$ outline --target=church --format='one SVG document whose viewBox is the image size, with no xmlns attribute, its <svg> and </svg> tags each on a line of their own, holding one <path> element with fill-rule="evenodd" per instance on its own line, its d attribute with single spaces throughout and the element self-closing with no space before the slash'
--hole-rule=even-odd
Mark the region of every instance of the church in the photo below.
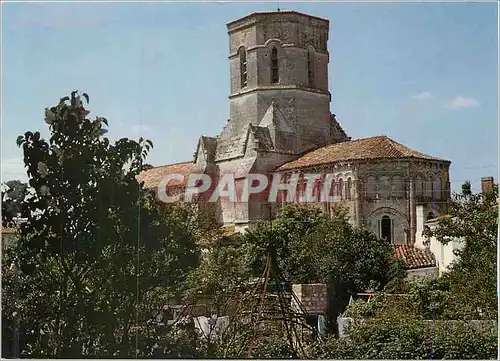
<svg viewBox="0 0 500 361">
<path fill-rule="evenodd" d="M 228 122 L 217 136 L 200 136 L 193 159 L 186 162 L 150 168 L 139 175 L 146 188 L 156 189 L 165 176 L 172 173 L 187 175 L 194 173 L 217 174 L 235 174 L 237 183 L 252 173 L 266 174 L 279 173 L 286 177 L 292 174 L 323 173 L 333 174 L 332 191 L 334 201 L 317 204 L 327 214 L 335 204 L 340 204 L 348 208 L 352 224 L 365 227 L 395 245 L 414 245 L 417 231 L 417 210 L 428 219 L 439 217 L 451 196 L 449 175 L 450 161 L 431 156 L 408 148 L 383 134 L 361 139 L 350 139 L 330 109 L 331 96 L 328 81 L 329 52 L 327 46 L 329 34 L 329 20 L 293 11 L 254 12 L 227 24 L 229 39 L 230 92 L 229 98 L 230 110 Z M 216 205 L 218 219 L 221 224 L 241 230 L 251 226 L 254 221 L 274 217 L 280 204 L 259 200 L 244 202 L 221 201 Z M 185 182 L 169 183 L 169 187 L 185 188 Z"/>
</svg>

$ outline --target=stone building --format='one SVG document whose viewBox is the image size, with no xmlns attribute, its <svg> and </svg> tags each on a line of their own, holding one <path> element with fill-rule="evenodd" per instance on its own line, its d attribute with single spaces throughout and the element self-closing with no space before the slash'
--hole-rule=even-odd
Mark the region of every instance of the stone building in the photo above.
<svg viewBox="0 0 500 361">
<path fill-rule="evenodd" d="M 3 227 L 2 225 L 1 232 L 1 241 L 2 249 L 6 248 L 11 247 L 16 244 L 17 238 L 17 229 L 15 228 Z"/>
<path fill-rule="evenodd" d="M 330 109 L 331 96 L 328 84 L 329 54 L 327 44 L 329 33 L 329 20 L 292 11 L 252 13 L 228 24 L 230 77 L 229 120 L 218 136 L 200 136 L 193 161 L 153 168 L 142 173 L 139 177 L 150 188 L 157 188 L 163 178 L 170 173 L 205 173 L 217 177 L 232 173 L 240 186 L 248 174 L 255 173 L 261 174 L 278 173 L 283 175 L 326 172 L 335 175 L 331 192 L 335 201 L 318 203 L 327 213 L 334 202 L 348 207 L 353 224 L 369 227 L 375 234 L 395 244 L 413 244 L 415 240 L 417 206 L 422 207 L 431 219 L 441 214 L 438 204 L 445 204 L 450 197 L 449 172 L 450 162 L 412 150 L 385 136 L 353 140 L 346 134 Z M 238 202 L 223 200 L 217 204 L 219 223 L 241 229 L 249 226 L 255 221 L 272 217 L 279 205 L 261 200 Z M 169 183 L 169 187 L 183 188 L 184 183 Z"/>
</svg>

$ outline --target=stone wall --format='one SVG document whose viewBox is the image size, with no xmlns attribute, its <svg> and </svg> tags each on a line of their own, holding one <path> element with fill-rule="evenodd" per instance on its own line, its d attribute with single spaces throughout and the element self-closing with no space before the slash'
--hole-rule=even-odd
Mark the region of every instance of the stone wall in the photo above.
<svg viewBox="0 0 500 361">
<path fill-rule="evenodd" d="M 329 24 L 327 20 L 293 12 L 254 13 L 228 24 L 229 34 L 229 54 L 231 86 L 230 107 L 230 125 L 228 135 L 234 137 L 240 135 L 244 127 L 249 124 L 258 125 L 262 118 L 274 101 L 289 123 L 295 126 L 296 141 L 284 140 L 284 144 L 290 144 L 291 149 L 284 149 L 298 154 L 310 149 L 330 143 L 332 139 L 330 107 L 330 94 L 328 90 L 328 67 L 329 57 L 326 46 L 328 38 Z M 271 55 L 273 47 L 277 49 L 277 54 L 279 79 L 278 83 L 271 83 Z M 242 88 L 239 49 L 245 48 L 246 54 L 247 84 Z M 309 83 L 309 69 L 315 81 Z M 308 62 L 308 52 L 312 54 L 312 63 Z"/>
<path fill-rule="evenodd" d="M 411 228 L 412 206 L 414 215 L 417 206 L 422 205 L 427 209 L 427 213 L 432 212 L 435 217 L 442 214 L 446 201 L 450 199 L 449 182 L 449 165 L 443 162 L 412 160 L 376 160 L 369 162 L 347 162 L 297 170 L 290 172 L 332 174 L 335 182 L 331 194 L 335 200 L 322 208 L 327 212 L 335 205 L 341 205 L 347 209 L 351 218 L 351 223 L 358 226 L 365 226 L 377 236 L 381 234 L 381 223 L 382 217 L 387 216 L 391 219 L 392 229 L 392 244 L 407 244 L 411 242 L 410 232 Z M 434 183 L 430 182 L 420 187 L 430 190 L 429 194 L 415 192 L 417 196 L 412 204 L 409 199 L 409 180 L 412 179 L 414 189 L 418 187 L 415 180 L 429 178 L 431 170 Z M 416 232 L 416 222 L 413 228 Z"/>
<path fill-rule="evenodd" d="M 230 124 L 229 131 L 225 137 L 234 137 L 242 133 L 244 127 L 249 124 L 258 125 L 273 102 L 287 121 L 295 126 L 296 142 L 290 143 L 296 145 L 295 149 L 288 149 L 298 155 L 307 150 L 330 143 L 332 139 L 332 123 L 330 111 L 330 99 L 328 94 L 293 87 L 280 86 L 262 90 L 253 91 L 230 98 Z"/>
<path fill-rule="evenodd" d="M 1 240 L 2 248 L 8 248 L 13 246 L 16 244 L 18 237 L 16 233 L 16 230 L 12 229 L 4 229 L 2 228 Z"/>
<path fill-rule="evenodd" d="M 294 284 L 292 287 L 292 291 L 296 296 L 298 300 L 302 306 L 308 314 L 326 314 L 328 305 L 327 290 L 327 286 L 324 284 Z M 297 312 L 301 312 L 301 310 L 297 303 L 296 299 L 292 299 L 292 308 Z"/>
</svg>

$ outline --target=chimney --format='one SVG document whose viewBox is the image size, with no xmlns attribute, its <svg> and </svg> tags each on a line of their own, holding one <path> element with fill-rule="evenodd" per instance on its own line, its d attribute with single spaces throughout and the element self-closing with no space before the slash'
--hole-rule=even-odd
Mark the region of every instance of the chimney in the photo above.
<svg viewBox="0 0 500 361">
<path fill-rule="evenodd" d="M 493 188 L 494 182 L 494 177 L 490 177 L 492 176 L 488 177 L 485 177 L 481 178 L 481 191 L 483 194 L 487 194 L 491 192 Z"/>
</svg>

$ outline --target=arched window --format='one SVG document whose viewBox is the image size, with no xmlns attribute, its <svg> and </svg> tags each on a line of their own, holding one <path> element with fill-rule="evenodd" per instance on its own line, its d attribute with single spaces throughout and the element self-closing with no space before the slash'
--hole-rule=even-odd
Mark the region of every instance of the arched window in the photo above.
<svg viewBox="0 0 500 361">
<path fill-rule="evenodd" d="M 311 89 L 315 87 L 315 71 L 314 73 L 315 67 L 315 57 L 314 50 L 309 48 L 308 53 L 307 59 L 308 75 L 308 85 Z"/>
<path fill-rule="evenodd" d="M 392 221 L 389 216 L 385 215 L 381 218 L 380 225 L 380 238 L 392 243 Z"/>
<path fill-rule="evenodd" d="M 271 53 L 271 83 L 278 83 L 279 81 L 279 76 L 278 57 L 278 52 L 276 47 L 273 47 Z"/>
<path fill-rule="evenodd" d="M 336 181 L 332 179 L 331 186 L 330 184 L 329 196 L 332 197 L 336 195 Z"/>
<path fill-rule="evenodd" d="M 316 202 L 320 202 L 322 199 L 322 194 L 321 194 L 323 190 L 323 179 L 321 178 L 315 181 L 313 189 L 313 198 Z"/>
<path fill-rule="evenodd" d="M 351 178 L 348 178 L 347 183 L 346 199 L 349 200 L 353 199 L 352 198 L 352 182 Z"/>
<path fill-rule="evenodd" d="M 433 196 L 433 186 L 434 188 L 433 180 L 432 176 L 427 175 L 424 179 L 425 179 L 424 184 L 424 196 L 427 198 L 432 198 Z"/>
<path fill-rule="evenodd" d="M 380 177 L 379 186 L 379 194 L 381 198 L 385 199 L 389 198 L 390 194 L 390 186 L 389 177 L 387 176 L 382 176 Z"/>
<path fill-rule="evenodd" d="M 441 178 L 440 180 L 440 184 L 441 190 L 440 188 L 441 199 L 444 200 L 448 199 L 448 196 L 447 183 L 445 178 Z"/>
<path fill-rule="evenodd" d="M 423 192 L 424 187 L 422 178 L 419 176 L 418 175 L 415 179 L 415 197 L 421 197 L 424 195 Z"/>
<path fill-rule="evenodd" d="M 243 88 L 247 86 L 247 66 L 246 51 L 244 47 L 241 47 L 239 50 L 240 68 L 240 72 L 241 88 Z"/>
<path fill-rule="evenodd" d="M 376 192 L 376 180 L 374 176 L 370 176 L 366 178 L 365 186 L 366 192 L 366 197 L 370 199 L 371 199 L 375 198 Z"/>
<path fill-rule="evenodd" d="M 344 182 L 342 178 L 338 181 L 338 195 L 340 200 L 344 199 Z"/>
<path fill-rule="evenodd" d="M 404 189 L 404 184 L 403 179 L 400 175 L 395 175 L 394 177 L 393 175 L 392 186 L 392 197 L 400 198 L 405 196 Z"/>
<path fill-rule="evenodd" d="M 297 201 L 299 202 L 304 199 L 302 199 L 306 194 L 307 181 L 306 180 L 303 175 L 304 174 L 301 174 L 299 180 L 297 187 L 298 187 L 297 196 Z"/>
</svg>

